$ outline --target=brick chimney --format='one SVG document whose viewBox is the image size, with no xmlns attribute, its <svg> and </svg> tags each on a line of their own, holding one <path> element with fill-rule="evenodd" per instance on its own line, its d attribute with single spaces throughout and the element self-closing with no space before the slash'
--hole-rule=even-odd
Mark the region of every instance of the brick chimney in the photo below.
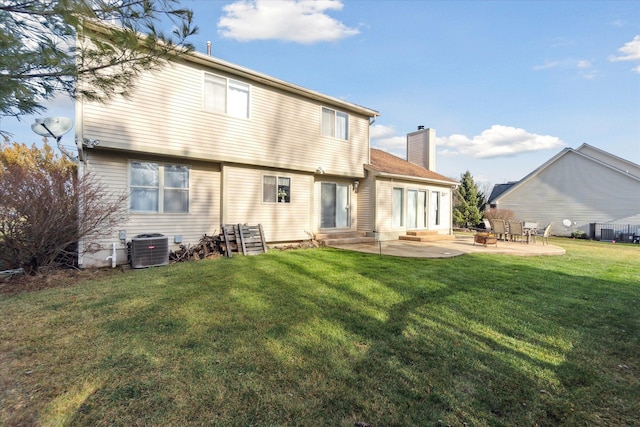
<svg viewBox="0 0 640 427">
<path fill-rule="evenodd" d="M 436 173 L 436 162 L 435 153 L 436 137 L 434 129 L 426 128 L 423 126 L 418 126 L 418 130 L 407 134 L 407 161 L 422 167 Z"/>
</svg>

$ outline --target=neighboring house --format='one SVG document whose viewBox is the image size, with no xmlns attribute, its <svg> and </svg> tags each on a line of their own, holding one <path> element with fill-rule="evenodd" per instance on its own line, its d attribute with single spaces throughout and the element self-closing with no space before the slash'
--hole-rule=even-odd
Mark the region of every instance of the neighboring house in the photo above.
<svg viewBox="0 0 640 427">
<path fill-rule="evenodd" d="M 114 194 L 128 193 L 128 219 L 108 237 L 81 242 L 79 264 L 84 267 L 105 266 L 115 243 L 117 264 L 127 263 L 127 242 L 139 234 L 158 233 L 168 237 L 171 249 L 197 242 L 204 235 L 220 232 L 221 224 L 262 224 L 268 243 L 302 241 L 316 235 L 348 234 L 373 236 L 373 230 L 399 231 L 409 223 L 420 228 L 431 225 L 406 217 L 396 224 L 395 193 L 401 187 L 407 200 L 414 198 L 412 191 L 419 191 L 419 204 L 431 199 L 432 210 L 438 209 L 431 227 L 444 233 L 450 231 L 450 191 L 435 196 L 439 183 L 448 188 L 455 183 L 417 167 L 392 171 L 377 170 L 378 151 L 370 152 L 369 139 L 370 126 L 378 115 L 377 111 L 322 94 L 195 51 L 161 70 L 141 76 L 132 95 L 106 103 L 76 102 L 76 131 L 81 169 L 92 173 Z M 372 193 L 374 198 L 360 197 Z"/>
<path fill-rule="evenodd" d="M 552 221 L 552 233 L 558 235 L 567 235 L 578 229 L 589 234 L 589 223 L 617 223 L 640 224 L 640 166 L 584 143 L 577 149 L 566 148 L 518 182 L 507 184 L 508 188 L 496 193 L 495 187 L 488 202 L 490 207 L 511 210 L 517 219 L 538 222 L 541 228 Z M 569 220 L 572 224 L 566 227 L 565 220 Z"/>
</svg>

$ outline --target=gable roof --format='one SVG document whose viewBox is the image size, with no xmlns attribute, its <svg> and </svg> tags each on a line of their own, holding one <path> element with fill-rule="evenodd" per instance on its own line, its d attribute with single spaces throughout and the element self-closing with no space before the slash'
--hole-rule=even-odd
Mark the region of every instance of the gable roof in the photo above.
<svg viewBox="0 0 640 427">
<path fill-rule="evenodd" d="M 607 168 L 612 170 L 621 175 L 635 180 L 640 183 L 640 177 L 634 175 L 604 161 L 605 156 L 600 155 L 596 158 L 579 151 L 587 145 L 583 144 L 579 149 L 566 148 L 539 167 L 530 173 L 521 180 L 517 182 L 494 198 L 490 199 L 491 203 L 495 203 L 503 197 L 511 193 L 524 184 L 534 178 L 546 169 L 550 167 L 560 159 L 567 155 L 576 155 Z M 620 159 L 616 157 L 596 148 L 601 154 L 603 153 L 609 155 L 613 159 Z M 637 167 L 640 167 L 631 162 L 625 161 Z M 586 146 L 589 148 L 594 148 L 596 147 Z"/>
<path fill-rule="evenodd" d="M 496 198 L 506 191 L 514 185 L 519 181 L 510 181 L 510 182 L 499 184 L 495 184 L 487 201 L 489 203 L 490 203 Z"/>
<path fill-rule="evenodd" d="M 421 167 L 398 157 L 381 150 L 372 148 L 370 150 L 370 165 L 365 165 L 366 169 L 373 171 L 376 175 L 381 176 L 407 180 L 428 182 L 453 186 L 458 184 L 458 182 L 437 173 Z"/>
<path fill-rule="evenodd" d="M 244 79 L 270 86 L 281 90 L 325 103 L 375 119 L 380 113 L 375 110 L 340 99 L 323 94 L 319 92 L 296 85 L 239 65 L 208 55 L 195 51 L 183 56 L 182 58 L 198 64 L 203 65 L 211 70 L 217 70 L 238 76 Z"/>
<path fill-rule="evenodd" d="M 204 66 L 210 70 L 216 70 L 234 75 L 244 79 L 270 86 L 284 91 L 308 98 L 366 116 L 374 119 L 380 115 L 378 111 L 315 91 L 268 75 L 194 50 L 188 52 L 183 47 L 170 49 L 176 57 L 178 61 L 187 61 Z M 111 28 L 116 27 L 118 25 L 96 20 L 83 20 L 84 30 L 105 34 L 109 34 Z"/>
<path fill-rule="evenodd" d="M 610 165 L 618 168 L 626 173 L 640 177 L 640 165 L 634 163 L 628 160 L 619 157 L 588 144 L 585 143 L 576 149 L 576 151 L 594 158 Z"/>
</svg>

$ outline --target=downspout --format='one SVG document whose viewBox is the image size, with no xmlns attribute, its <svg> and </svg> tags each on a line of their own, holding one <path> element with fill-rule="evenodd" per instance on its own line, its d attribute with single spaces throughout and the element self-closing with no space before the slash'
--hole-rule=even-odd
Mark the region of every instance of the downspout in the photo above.
<svg viewBox="0 0 640 427">
<path fill-rule="evenodd" d="M 367 155 L 367 164 L 370 164 L 371 162 L 371 157 L 370 152 L 371 154 L 370 148 L 371 150 L 371 144 L 370 139 L 371 141 L 370 132 L 370 128 L 369 130 L 369 139 L 368 143 L 369 147 Z M 377 116 L 375 115 L 373 115 L 372 120 L 369 121 L 369 128 L 376 122 L 377 118 Z"/>
<path fill-rule="evenodd" d="M 373 186 L 373 228 L 372 233 L 378 233 L 378 239 L 379 237 L 378 221 L 377 212 L 378 203 L 377 190 L 377 180 L 375 175 L 371 173 L 371 182 Z M 371 164 L 371 156 L 370 129 L 369 130 L 369 149 L 367 154 L 368 156 L 368 164 Z M 369 121 L 370 128 L 377 120 L 377 117 L 374 113 L 372 120 Z M 365 180 L 369 179 L 368 178 L 369 172 L 365 171 Z"/>
<path fill-rule="evenodd" d="M 456 189 L 456 186 L 452 186 L 450 192 L 449 191 L 450 203 L 449 201 L 450 211 L 449 222 L 450 226 L 449 235 L 453 235 L 453 226 L 452 228 L 453 220 L 453 193 Z"/>
<path fill-rule="evenodd" d="M 115 268 L 116 266 L 116 243 L 112 243 L 112 254 L 105 259 L 107 260 L 111 260 L 111 268 Z"/>
<path fill-rule="evenodd" d="M 80 180 L 84 178 L 85 170 L 85 154 L 83 151 L 83 103 L 81 97 L 77 97 L 75 103 L 75 141 L 78 154 L 77 170 L 78 178 L 76 179 Z M 78 254 L 78 267 L 82 268 L 84 261 L 84 252 L 82 248 L 84 247 L 84 238 L 80 237 L 77 248 Z M 78 221 L 83 222 L 82 201 L 78 199 Z M 82 22 L 79 23 L 79 31 L 76 32 L 76 46 L 80 45 L 80 33 L 82 30 Z M 76 66 L 79 67 L 81 65 L 79 56 L 76 54 Z M 77 88 L 83 84 L 80 76 L 78 76 L 77 83 Z"/>
</svg>

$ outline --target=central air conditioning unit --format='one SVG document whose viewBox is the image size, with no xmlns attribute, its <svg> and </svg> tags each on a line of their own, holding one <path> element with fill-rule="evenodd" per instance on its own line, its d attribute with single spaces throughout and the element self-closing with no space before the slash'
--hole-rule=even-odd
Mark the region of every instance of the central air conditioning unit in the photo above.
<svg viewBox="0 0 640 427">
<path fill-rule="evenodd" d="M 151 234 L 141 234 L 134 237 L 130 243 L 130 257 L 132 268 L 141 268 L 165 265 L 169 263 L 169 249 L 168 238 L 160 234 L 155 233 Z"/>
</svg>

